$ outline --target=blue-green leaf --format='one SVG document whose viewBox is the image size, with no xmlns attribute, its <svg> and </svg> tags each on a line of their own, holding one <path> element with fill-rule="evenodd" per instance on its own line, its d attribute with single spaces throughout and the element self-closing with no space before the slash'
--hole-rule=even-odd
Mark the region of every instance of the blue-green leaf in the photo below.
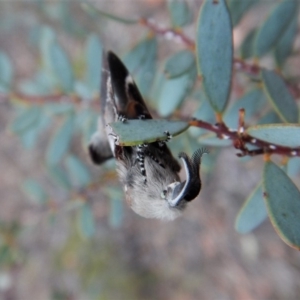
<svg viewBox="0 0 300 300">
<path fill-rule="evenodd" d="M 35 74 L 33 78 L 21 81 L 20 85 L 20 89 L 24 94 L 29 95 L 39 96 L 51 94 L 53 91 L 57 86 L 57 82 L 51 73 L 45 69 L 39 71 Z"/>
<path fill-rule="evenodd" d="M 268 112 L 260 118 L 257 124 L 257 125 L 268 124 L 273 124 L 282 123 L 282 122 L 277 114 L 273 111 L 270 111 Z"/>
<path fill-rule="evenodd" d="M 300 193 L 296 186 L 283 170 L 270 161 L 265 164 L 264 173 L 264 182 L 263 182 L 267 207 L 268 212 L 271 222 L 281 239 L 290 246 L 298 250 L 300 250 Z"/>
<path fill-rule="evenodd" d="M 87 40 L 86 49 L 86 63 L 87 67 L 86 74 L 86 81 L 93 91 L 99 93 L 100 89 L 101 78 L 102 68 L 102 57 L 103 51 L 102 46 L 100 40 L 96 34 L 90 34 Z"/>
<path fill-rule="evenodd" d="M 225 0 L 214 1 L 212 0 L 205 0 L 202 5 L 199 16 L 197 28 L 197 37 L 196 41 L 197 49 L 197 58 L 199 70 L 199 74 L 202 76 L 203 86 L 206 94 L 212 106 L 216 112 L 221 112 L 225 109 L 229 96 L 231 83 L 233 55 L 232 34 L 232 29 L 230 17 Z"/>
<path fill-rule="evenodd" d="M 67 191 L 71 189 L 71 185 L 68 177 L 64 169 L 57 165 L 55 166 L 48 166 L 47 170 L 51 178 L 57 184 L 67 190 Z"/>
<path fill-rule="evenodd" d="M 71 64 L 66 52 L 65 51 L 58 43 L 54 42 L 49 45 L 49 58 L 51 62 L 52 71 L 53 71 L 55 75 L 58 80 L 58 83 L 65 92 L 69 92 L 73 91 L 73 73 Z"/>
<path fill-rule="evenodd" d="M 262 70 L 261 74 L 265 90 L 268 97 L 274 109 L 280 118 L 285 122 L 295 123 L 298 122 L 299 114 L 298 108 L 295 100 L 281 77 L 273 71 L 267 70 Z"/>
<path fill-rule="evenodd" d="M 253 89 L 247 93 L 240 99 L 236 101 L 233 105 L 229 107 L 225 113 L 223 120 L 227 126 L 233 128 L 237 128 L 238 124 L 239 114 L 239 109 L 244 108 L 245 110 L 245 119 L 246 123 L 249 123 L 249 121 L 255 114 L 260 112 L 260 111 L 266 103 L 266 98 L 264 93 L 262 89 Z"/>
<path fill-rule="evenodd" d="M 52 59 L 50 53 L 51 44 L 56 43 L 56 35 L 54 31 L 51 27 L 45 26 L 43 26 L 40 30 L 40 41 L 39 46 L 42 57 L 43 67 L 48 70 L 52 70 Z"/>
<path fill-rule="evenodd" d="M 35 203 L 42 204 L 46 202 L 48 198 L 48 197 L 44 189 L 40 184 L 40 183 L 33 179 L 29 179 L 24 182 L 22 187 L 27 196 Z"/>
<path fill-rule="evenodd" d="M 115 187 L 107 187 L 106 189 L 105 187 L 105 192 L 110 200 L 109 223 L 112 228 L 117 228 L 121 226 L 123 219 L 123 194 L 121 190 Z"/>
<path fill-rule="evenodd" d="M 151 38 L 147 37 L 141 41 L 125 56 L 123 60 L 130 72 L 132 74 L 139 89 L 144 96 L 148 94 L 152 85 L 155 73 L 156 67 L 157 46 L 157 42 L 155 38 L 151 36 Z"/>
<path fill-rule="evenodd" d="M 48 103 L 44 105 L 46 111 L 48 115 L 53 116 L 64 115 L 75 112 L 74 111 L 74 104 L 66 102 L 58 103 L 52 102 L 54 103 Z"/>
<path fill-rule="evenodd" d="M 260 139 L 267 142 L 272 144 L 277 145 L 293 148 L 300 147 L 300 124 L 268 124 L 266 125 L 260 125 L 252 126 L 247 128 L 246 133 L 255 138 Z"/>
<path fill-rule="evenodd" d="M 74 131 L 74 115 L 72 114 L 67 117 L 62 125 L 56 132 L 52 137 L 52 138 L 48 146 L 48 148 L 46 154 L 46 160 L 48 165 L 57 165 L 68 151 L 70 144 Z"/>
<path fill-rule="evenodd" d="M 228 2 L 228 6 L 230 13 L 232 21 L 233 26 L 236 26 L 239 22 L 243 16 L 252 6 L 258 2 L 257 0 L 229 0 Z"/>
<path fill-rule="evenodd" d="M 78 219 L 78 227 L 79 231 L 84 238 L 90 238 L 95 235 L 96 230 L 96 226 L 94 216 L 90 205 L 86 203 L 79 208 L 77 221 Z"/>
<path fill-rule="evenodd" d="M 37 106 L 31 106 L 21 111 L 13 121 L 11 125 L 10 126 L 11 130 L 15 133 L 21 133 L 36 125 L 36 124 L 39 119 L 41 112 L 41 107 Z"/>
<path fill-rule="evenodd" d="M 165 72 L 166 77 L 170 78 L 174 78 L 182 75 L 187 72 L 194 66 L 195 66 L 195 57 L 193 53 L 191 51 L 187 50 L 183 50 L 181 51 L 176 53 L 170 57 L 167 61 L 165 65 L 164 74 Z"/>
<path fill-rule="evenodd" d="M 274 51 L 274 55 L 276 63 L 278 67 L 282 67 L 287 58 L 289 57 L 292 52 L 293 44 L 296 37 L 298 24 L 297 23 L 297 14 L 295 14 L 294 18 L 290 21 L 289 25 L 282 36 L 281 35 L 280 39 L 276 45 Z"/>
<path fill-rule="evenodd" d="M 38 138 L 43 131 L 47 128 L 50 123 L 50 117 L 44 113 L 41 112 L 41 113 L 35 124 L 26 130 L 19 133 L 19 135 L 25 148 L 30 149 L 32 149 L 36 144 Z"/>
<path fill-rule="evenodd" d="M 177 135 L 188 129 L 189 125 L 187 122 L 181 121 L 160 120 L 156 119 L 142 120 L 135 120 L 128 120 L 124 123 L 120 121 L 109 124 L 114 134 L 117 138 L 116 144 L 123 146 L 132 146 L 141 144 L 146 143 L 150 143 L 158 141 L 164 141 L 167 139 L 167 135 L 164 133 L 167 131 L 173 136 Z"/>
<path fill-rule="evenodd" d="M 297 1 L 293 0 L 289 0 L 287 1 L 283 1 L 278 4 L 260 28 L 257 33 L 255 44 L 255 55 L 259 57 L 263 56 L 265 54 L 272 49 L 283 34 L 297 10 Z"/>
<path fill-rule="evenodd" d="M 0 92 L 8 92 L 10 89 L 12 83 L 13 75 L 13 70 L 10 59 L 9 58 L 4 52 L 0 52 Z"/>
<path fill-rule="evenodd" d="M 250 232 L 260 225 L 267 217 L 267 212 L 263 197 L 262 182 L 260 182 L 255 188 L 243 205 L 237 216 L 235 224 L 235 229 L 240 233 L 244 234 Z"/>
<path fill-rule="evenodd" d="M 73 186 L 78 187 L 84 187 L 88 185 L 91 181 L 91 176 L 89 171 L 83 162 L 77 157 L 73 155 L 68 155 L 65 162 L 66 163 L 66 167 L 67 169 L 72 182 Z"/>
<path fill-rule="evenodd" d="M 243 42 L 240 47 L 240 51 L 241 57 L 242 59 L 246 59 L 252 57 L 254 54 L 254 44 L 257 31 L 255 27 L 254 29 L 249 32 L 243 41 Z"/>
<path fill-rule="evenodd" d="M 168 116 L 174 112 L 181 104 L 192 89 L 194 85 L 196 78 L 196 68 L 191 68 L 189 71 L 181 76 L 172 79 L 164 78 L 159 91 L 156 96 L 157 102 L 157 109 L 160 115 L 164 117 Z"/>
<path fill-rule="evenodd" d="M 138 18 L 134 19 L 128 19 L 111 14 L 98 9 L 89 3 L 87 2 L 83 2 L 85 3 L 81 3 L 82 8 L 86 11 L 93 16 L 102 16 L 107 17 L 107 18 L 118 22 L 123 23 L 128 25 L 138 23 L 139 21 L 139 19 Z"/>
<path fill-rule="evenodd" d="M 194 97 L 196 97 L 198 101 L 200 101 L 201 102 L 199 107 L 197 111 L 193 115 L 194 118 L 211 123 L 215 123 L 216 119 L 215 114 L 205 94 L 203 91 L 199 91 Z M 194 137 L 198 137 L 203 134 L 207 133 L 208 131 L 202 128 L 194 127 L 189 127 L 188 132 Z"/>
<path fill-rule="evenodd" d="M 288 175 L 293 177 L 298 175 L 300 170 L 300 158 L 298 157 L 293 157 L 288 160 L 287 167 L 287 173 Z"/>
<path fill-rule="evenodd" d="M 168 7 L 171 18 L 171 20 L 173 27 L 182 27 L 189 24 L 192 20 L 193 15 L 192 14 L 191 10 L 189 9 L 188 2 L 185 0 L 168 0 Z"/>
</svg>

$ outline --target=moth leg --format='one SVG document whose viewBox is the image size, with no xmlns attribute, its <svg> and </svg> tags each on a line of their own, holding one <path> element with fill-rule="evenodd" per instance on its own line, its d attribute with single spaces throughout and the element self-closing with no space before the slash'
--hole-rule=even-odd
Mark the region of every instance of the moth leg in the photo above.
<svg viewBox="0 0 300 300">
<path fill-rule="evenodd" d="M 124 115 L 118 115 L 118 120 L 122 122 L 123 123 L 124 123 L 128 120 L 127 119 Z"/>
<path fill-rule="evenodd" d="M 148 156 L 159 165 L 163 168 L 165 168 L 164 164 L 163 164 L 159 161 L 160 160 L 156 158 L 151 152 L 148 151 L 146 152 L 147 156 Z"/>
<path fill-rule="evenodd" d="M 143 114 L 142 114 L 138 116 L 138 119 L 143 120 L 147 117 Z"/>
<path fill-rule="evenodd" d="M 159 147 L 163 147 L 167 144 L 165 143 L 168 142 L 172 139 L 172 135 L 168 132 L 170 131 L 164 131 L 164 134 L 166 134 L 167 138 L 165 141 L 160 141 L 158 142 L 159 146 Z"/>
<path fill-rule="evenodd" d="M 173 136 L 168 132 L 170 131 L 164 131 L 165 135 L 166 133 L 167 138 L 165 142 L 167 142 L 171 140 Z"/>
<path fill-rule="evenodd" d="M 138 145 L 137 148 L 137 158 L 142 175 L 144 178 L 144 183 L 148 183 L 147 182 L 146 172 L 144 162 L 145 157 L 145 153 L 143 149 L 145 147 L 142 145 Z"/>
</svg>

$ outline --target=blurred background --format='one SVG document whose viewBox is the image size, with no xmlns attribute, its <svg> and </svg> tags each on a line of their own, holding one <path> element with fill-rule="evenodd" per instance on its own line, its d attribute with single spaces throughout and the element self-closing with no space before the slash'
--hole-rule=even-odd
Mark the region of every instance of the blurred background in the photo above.
<svg viewBox="0 0 300 300">
<path fill-rule="evenodd" d="M 99 107 L 99 91 L 102 49 L 110 49 L 129 62 L 131 53 L 146 39 L 155 44 L 155 68 L 160 69 L 167 56 L 185 48 L 184 44 L 159 36 L 152 42 L 153 37 L 143 25 L 111 19 L 74 1 L 0 1 L 0 73 L 8 84 L 0 86 L 0 300 L 51 299 L 55 300 L 110 299 L 297 299 L 300 293 L 300 254 L 281 241 L 268 220 L 251 233 L 241 235 L 234 230 L 236 216 L 242 204 L 260 180 L 263 165 L 261 156 L 243 161 L 236 156 L 236 150 L 232 147 L 213 150 L 209 156 L 205 156 L 202 169 L 203 187 L 199 197 L 192 203 L 181 218 L 169 223 L 141 218 L 123 204 L 123 193 L 115 173 L 113 161 L 101 167 L 92 166 L 87 153 L 87 144 L 91 133 L 95 130 Z M 172 24 L 168 2 L 161 0 L 123 0 L 101 1 L 93 1 L 93 6 L 103 11 L 130 20 L 142 17 L 153 18 L 156 23 L 167 28 Z M 234 45 L 237 53 L 242 42 L 251 29 L 263 22 L 277 1 L 254 1 L 260 3 L 248 9 L 234 29 Z M 192 16 L 184 28 L 184 33 L 194 41 L 197 18 L 201 0 L 192 0 L 187 2 Z M 183 150 L 191 154 L 195 148 L 183 134 L 170 144 L 175 154 Z M 241 96 L 246 88 L 242 77 L 233 80 L 232 101 Z M 195 110 L 195 101 L 190 101 L 180 108 L 184 115 L 192 115 Z M 299 59 L 287 63 L 290 70 L 299 70 Z M 156 107 L 149 91 L 144 90 L 147 100 L 154 111 Z M 293 48 L 299 50 L 299 27 Z M 268 57 L 261 62 L 267 66 L 270 62 Z"/>
</svg>

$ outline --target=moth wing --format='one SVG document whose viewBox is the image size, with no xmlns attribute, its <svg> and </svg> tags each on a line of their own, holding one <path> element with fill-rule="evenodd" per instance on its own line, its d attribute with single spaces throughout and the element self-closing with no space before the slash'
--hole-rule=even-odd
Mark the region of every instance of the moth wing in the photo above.
<svg viewBox="0 0 300 300">
<path fill-rule="evenodd" d="M 108 51 L 107 56 L 108 67 L 110 72 L 111 79 L 111 83 L 114 94 L 114 98 L 118 113 L 124 116 L 128 119 L 137 119 L 142 116 L 146 119 L 152 119 L 152 117 L 132 77 L 127 69 L 120 59 L 112 51 Z"/>
</svg>

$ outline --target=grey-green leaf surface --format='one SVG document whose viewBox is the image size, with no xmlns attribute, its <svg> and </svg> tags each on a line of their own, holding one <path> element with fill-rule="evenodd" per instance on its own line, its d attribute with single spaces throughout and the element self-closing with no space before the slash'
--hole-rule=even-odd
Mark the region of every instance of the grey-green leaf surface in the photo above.
<svg viewBox="0 0 300 300">
<path fill-rule="evenodd" d="M 57 165 L 53 166 L 48 166 L 47 171 L 53 181 L 58 185 L 68 191 L 71 187 L 71 184 L 68 176 L 65 170 L 61 167 Z"/>
<path fill-rule="evenodd" d="M 65 118 L 64 122 L 60 128 L 56 131 L 52 137 L 48 146 L 46 154 L 46 161 L 48 165 L 57 165 L 68 151 L 70 144 L 74 131 L 74 116 L 75 115 L 71 114 L 69 116 Z"/>
<path fill-rule="evenodd" d="M 215 114 L 207 98 L 203 92 L 204 91 L 198 91 L 194 96 L 200 103 L 199 107 L 193 115 L 194 118 L 205 121 L 209 123 L 215 123 L 216 119 Z M 207 133 L 208 131 L 202 128 L 195 127 L 191 126 L 188 131 L 191 135 L 192 136 L 196 138 L 203 134 Z"/>
<path fill-rule="evenodd" d="M 88 203 L 85 203 L 79 208 L 78 213 L 78 219 L 77 217 L 78 223 L 78 227 L 79 231 L 84 238 L 90 238 L 95 234 L 96 230 L 96 226 L 94 216 L 91 207 Z"/>
<path fill-rule="evenodd" d="M 295 100 L 290 92 L 287 87 L 281 76 L 280 76 L 273 71 L 263 69 L 261 75 L 265 91 L 274 109 L 280 118 L 285 122 L 295 123 L 298 122 L 299 115 L 299 111 Z"/>
<path fill-rule="evenodd" d="M 65 92 L 69 92 L 73 91 L 73 82 L 74 80 L 72 67 L 68 56 L 64 49 L 56 42 L 54 42 L 49 45 L 49 58 L 51 62 L 51 64 L 52 70 L 56 77 L 60 86 Z"/>
<path fill-rule="evenodd" d="M 13 70 L 10 59 L 9 58 L 6 53 L 5 53 L 1 51 L 0 54 L 0 92 L 8 92 L 10 89 L 12 83 L 13 75 Z"/>
<path fill-rule="evenodd" d="M 83 2 L 85 3 L 81 3 L 82 8 L 86 11 L 93 16 L 101 16 L 106 17 L 109 19 L 125 24 L 129 25 L 134 24 L 139 22 L 139 20 L 138 18 L 134 19 L 129 19 L 114 15 L 98 9 L 94 6 L 91 4 L 87 2 Z"/>
<path fill-rule="evenodd" d="M 39 116 L 35 123 L 30 127 L 25 130 L 18 133 L 25 148 L 28 149 L 32 149 L 36 144 L 38 140 L 38 138 L 45 129 L 47 128 L 51 121 L 49 116 L 41 111 Z"/>
<path fill-rule="evenodd" d="M 210 0 L 205 0 L 202 5 L 199 16 L 197 27 L 197 34 L 196 43 L 197 49 L 196 53 L 199 73 L 202 77 L 203 87 L 212 106 L 216 112 L 221 112 L 225 109 L 229 96 L 232 73 L 233 48 L 232 43 L 232 29 L 230 17 L 225 0 L 214 1 Z"/>
<path fill-rule="evenodd" d="M 162 78 L 161 86 L 156 96 L 157 104 L 157 109 L 160 115 L 160 116 L 164 117 L 168 116 L 174 112 L 181 104 L 192 89 L 194 85 L 196 78 L 197 73 L 196 72 L 196 67 L 192 68 L 188 72 L 178 77 L 170 79 L 168 78 Z"/>
<path fill-rule="evenodd" d="M 170 56 L 165 65 L 164 74 L 169 78 L 174 78 L 182 75 L 192 68 L 195 64 L 195 57 L 193 53 L 191 51 L 187 50 L 182 50 L 178 52 L 171 56 Z"/>
<path fill-rule="evenodd" d="M 41 204 L 45 203 L 48 198 L 48 197 L 44 189 L 39 182 L 33 179 L 27 179 L 23 184 L 22 188 L 23 190 L 26 194 L 34 203 Z"/>
<path fill-rule="evenodd" d="M 192 20 L 192 13 L 190 9 L 186 0 L 168 0 L 168 7 L 171 19 L 172 25 L 174 27 L 182 27 L 189 24 Z"/>
<path fill-rule="evenodd" d="M 86 82 L 89 87 L 94 91 L 92 92 L 98 92 L 99 94 L 100 88 L 102 68 L 102 57 L 103 51 L 102 46 L 100 40 L 96 34 L 90 34 L 87 40 L 86 47 Z"/>
<path fill-rule="evenodd" d="M 118 122 L 110 123 L 109 125 L 114 133 L 118 138 L 116 143 L 121 146 L 132 146 L 141 144 L 146 143 L 150 143 L 158 141 L 164 141 L 167 139 L 167 135 L 163 132 L 167 131 L 173 136 L 177 135 L 188 129 L 189 125 L 187 122 L 181 121 L 157 120 L 150 119 L 152 120 L 128 120 L 125 122 Z"/>
<path fill-rule="evenodd" d="M 21 111 L 13 121 L 10 127 L 13 132 L 18 134 L 26 131 L 36 125 L 42 112 L 42 111 L 41 107 L 34 105 L 36 106 L 31 106 Z"/>
<path fill-rule="evenodd" d="M 262 182 L 260 182 L 246 200 L 238 214 L 235 223 L 235 229 L 240 233 L 245 234 L 250 232 L 259 226 L 267 217 L 267 211 L 265 203 L 264 203 L 262 186 Z"/>
<path fill-rule="evenodd" d="M 261 57 L 272 49 L 283 34 L 288 26 L 290 21 L 294 16 L 297 11 L 297 1 L 293 0 L 287 1 L 282 1 L 277 5 L 263 24 L 258 31 L 255 42 L 255 56 Z"/>
<path fill-rule="evenodd" d="M 91 175 L 88 169 L 85 165 L 79 158 L 71 154 L 67 156 L 65 161 L 66 167 L 67 170 L 73 186 L 81 188 L 87 186 L 91 181 Z"/>
<path fill-rule="evenodd" d="M 228 6 L 230 13 L 232 21 L 233 26 L 239 25 L 238 24 L 239 22 L 243 16 L 252 6 L 258 2 L 258 0 L 229 0 L 228 2 Z"/>
<path fill-rule="evenodd" d="M 245 119 L 246 123 L 249 123 L 249 121 L 255 114 L 260 112 L 260 111 L 266 103 L 266 98 L 264 93 L 262 89 L 253 89 L 246 93 L 243 97 L 238 100 L 231 106 L 225 112 L 223 120 L 227 126 L 233 128 L 237 128 L 238 126 L 239 113 L 239 109 L 244 108 L 245 110 Z"/>
<path fill-rule="evenodd" d="M 254 43 L 256 35 L 256 27 L 249 32 L 243 41 L 240 47 L 240 54 L 242 59 L 246 59 L 252 57 L 254 54 Z"/>
<path fill-rule="evenodd" d="M 273 110 L 266 113 L 266 114 L 261 117 L 257 123 L 257 125 L 268 124 L 273 124 L 282 123 L 282 121 L 276 113 Z"/>
<path fill-rule="evenodd" d="M 264 180 L 263 184 L 265 193 L 266 202 L 269 218 L 276 231 L 283 241 L 295 249 L 300 250 L 300 193 L 297 187 L 282 169 L 272 162 L 270 161 L 265 163 L 264 172 Z"/>
<path fill-rule="evenodd" d="M 107 195 L 110 201 L 109 219 L 109 223 L 112 228 L 118 228 L 122 225 L 123 217 L 123 199 L 124 195 L 121 189 L 114 186 L 109 186 L 105 188 L 105 192 Z"/>
<path fill-rule="evenodd" d="M 277 43 L 274 50 L 274 55 L 276 63 L 278 67 L 282 67 L 287 58 L 289 57 L 292 52 L 294 41 L 296 37 L 298 24 L 297 23 L 297 14 L 295 14 L 294 18 L 291 20 L 288 27 L 280 38 L 280 39 Z"/>
<path fill-rule="evenodd" d="M 144 96 L 148 94 L 153 83 L 156 67 L 157 46 L 157 42 L 155 37 L 148 37 L 142 40 L 132 48 L 130 52 L 126 54 L 123 60 L 128 69 L 132 75 L 140 91 Z"/>
<path fill-rule="evenodd" d="M 246 133 L 255 138 L 260 139 L 267 142 L 272 144 L 277 145 L 293 148 L 300 147 L 300 124 L 267 124 L 265 125 L 260 125 L 252 126 L 247 128 Z"/>
</svg>

